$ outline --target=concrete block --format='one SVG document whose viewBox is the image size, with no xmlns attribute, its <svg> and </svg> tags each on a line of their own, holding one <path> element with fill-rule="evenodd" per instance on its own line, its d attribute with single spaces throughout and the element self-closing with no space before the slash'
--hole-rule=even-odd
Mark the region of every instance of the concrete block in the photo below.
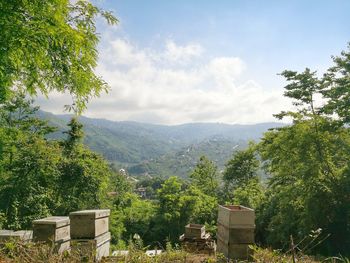
<svg viewBox="0 0 350 263">
<path fill-rule="evenodd" d="M 185 226 L 185 238 L 203 238 L 205 235 L 205 227 L 204 225 L 196 224 L 189 224 Z"/>
<path fill-rule="evenodd" d="M 79 239 L 83 238 L 92 239 L 109 231 L 109 220 L 110 210 L 85 210 L 81 211 L 71 212 L 69 216 L 70 217 L 71 229 L 71 239 Z"/>
<path fill-rule="evenodd" d="M 46 242 L 53 242 L 69 240 L 70 238 L 70 221 L 68 217 L 55 216 L 53 217 L 49 217 L 33 221 L 33 240 L 37 242 L 37 241 Z"/>
<path fill-rule="evenodd" d="M 254 210 L 243 206 L 235 205 L 219 205 L 218 214 L 218 223 L 228 228 L 245 228 L 254 227 L 255 225 L 255 214 Z"/>
<path fill-rule="evenodd" d="M 78 251 L 81 255 L 85 256 L 89 256 L 91 258 L 95 258 L 96 261 L 100 261 L 103 257 L 108 257 L 110 252 L 110 244 L 111 236 L 110 232 L 107 232 L 93 239 L 77 239 L 71 240 L 71 244 L 73 252 L 74 251 Z"/>
<path fill-rule="evenodd" d="M 251 244 L 255 242 L 254 240 L 255 234 L 254 235 L 255 228 L 253 227 L 239 228 L 229 228 L 225 226 L 218 223 L 217 234 L 218 238 L 219 238 L 224 241 L 229 242 L 233 244 Z"/>
</svg>

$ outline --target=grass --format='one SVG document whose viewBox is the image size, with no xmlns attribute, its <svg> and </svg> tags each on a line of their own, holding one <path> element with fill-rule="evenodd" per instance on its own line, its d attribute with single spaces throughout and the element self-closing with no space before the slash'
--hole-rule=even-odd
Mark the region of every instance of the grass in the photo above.
<svg viewBox="0 0 350 263">
<path fill-rule="evenodd" d="M 0 252 L 0 263 L 56 263 L 69 262 L 73 263 L 84 262 L 94 262 L 94 254 L 82 255 L 77 251 L 67 252 L 60 254 L 55 253 L 54 249 L 48 245 L 42 244 L 12 242 L 8 242 L 1 245 Z M 129 247 L 129 254 L 125 257 L 110 257 L 100 262 L 131 263 L 226 263 L 228 262 L 222 254 L 218 254 L 214 256 L 210 256 L 206 254 L 197 254 L 189 253 L 179 248 L 167 247 L 165 252 L 155 257 L 149 257 L 145 254 L 143 249 L 138 248 L 134 244 Z M 230 263 L 256 262 L 257 263 L 292 263 L 294 258 L 289 254 L 285 254 L 275 250 L 253 247 L 253 253 L 251 261 L 230 261 Z M 349 259 L 333 257 L 331 258 L 315 259 L 305 255 L 295 255 L 295 262 L 310 263 L 320 263 L 324 262 L 335 263 L 350 263 Z"/>
</svg>

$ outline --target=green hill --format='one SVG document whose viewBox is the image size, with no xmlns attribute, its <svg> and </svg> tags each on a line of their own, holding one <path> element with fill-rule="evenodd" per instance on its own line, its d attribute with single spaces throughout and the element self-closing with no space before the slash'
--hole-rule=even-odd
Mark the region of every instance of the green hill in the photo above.
<svg viewBox="0 0 350 263">
<path fill-rule="evenodd" d="M 250 125 L 234 125 L 215 123 L 192 123 L 172 126 L 122 121 L 124 122 L 117 122 L 100 119 L 94 119 L 80 116 L 80 120 L 84 125 L 85 139 L 84 143 L 93 150 L 101 154 L 118 168 L 126 168 L 130 174 L 138 176 L 142 175 L 163 176 L 177 175 L 181 177 L 187 176 L 189 171 L 193 168 L 201 155 L 205 155 L 216 163 L 221 170 L 225 163 L 232 155 L 235 149 L 244 148 L 249 140 L 259 140 L 262 134 L 270 128 L 280 126 L 283 124 L 275 123 L 266 123 Z M 58 128 L 58 131 L 52 134 L 51 138 L 60 138 L 64 137 L 63 131 L 68 130 L 66 125 L 71 117 L 70 115 L 56 115 L 42 111 L 38 113 L 41 118 L 48 119 L 50 123 Z"/>
</svg>

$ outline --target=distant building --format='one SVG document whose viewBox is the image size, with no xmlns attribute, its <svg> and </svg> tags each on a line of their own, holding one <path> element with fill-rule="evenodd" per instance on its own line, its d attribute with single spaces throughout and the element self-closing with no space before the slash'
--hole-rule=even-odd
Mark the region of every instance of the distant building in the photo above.
<svg viewBox="0 0 350 263">
<path fill-rule="evenodd" d="M 122 168 L 122 169 L 119 170 L 119 173 L 124 176 L 127 176 L 126 170 Z"/>
<path fill-rule="evenodd" d="M 147 192 L 145 187 L 140 187 L 135 190 L 135 191 L 140 197 L 144 199 L 147 198 Z"/>
</svg>

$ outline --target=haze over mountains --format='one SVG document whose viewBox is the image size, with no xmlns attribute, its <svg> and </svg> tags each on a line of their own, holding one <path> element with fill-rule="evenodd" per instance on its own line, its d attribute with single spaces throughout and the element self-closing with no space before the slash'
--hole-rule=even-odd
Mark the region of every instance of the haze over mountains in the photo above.
<svg viewBox="0 0 350 263">
<path fill-rule="evenodd" d="M 146 175 L 167 177 L 172 175 L 176 175 L 185 178 L 195 165 L 201 155 L 205 155 L 216 163 L 221 170 L 224 165 L 231 157 L 235 150 L 244 148 L 250 140 L 258 141 L 262 134 L 270 128 L 283 126 L 279 123 L 265 123 L 249 125 L 234 125 L 218 123 L 191 123 L 173 126 L 159 125 L 126 121 L 116 122 L 103 119 L 94 119 L 81 116 L 80 121 L 84 126 L 85 137 L 84 142 L 91 149 L 101 154 L 118 168 L 126 168 L 131 175 L 138 176 Z M 51 138 L 60 138 L 64 137 L 63 131 L 68 129 L 66 125 L 72 116 L 70 115 L 55 115 L 51 113 L 40 111 L 39 117 L 49 120 L 50 124 L 57 127 L 58 131 L 53 134 Z"/>
</svg>

